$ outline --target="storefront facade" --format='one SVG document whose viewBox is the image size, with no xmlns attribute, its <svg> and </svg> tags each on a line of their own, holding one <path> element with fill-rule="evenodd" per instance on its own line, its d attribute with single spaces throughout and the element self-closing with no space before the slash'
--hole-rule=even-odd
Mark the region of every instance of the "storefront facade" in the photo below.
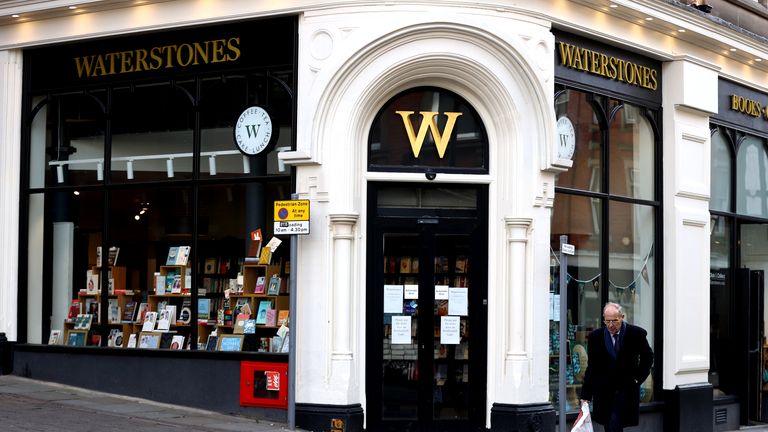
<svg viewBox="0 0 768 432">
<path fill-rule="evenodd" d="M 573 333 L 566 410 L 572 413 L 584 364 L 572 361 L 585 333 L 600 326 L 600 308 L 607 300 L 625 304 L 629 321 L 647 328 L 655 355 L 654 372 L 645 384 L 640 430 L 710 430 L 747 422 L 754 417 L 715 424 L 714 409 L 708 296 L 711 214 L 739 218 L 739 211 L 712 208 L 710 194 L 710 118 L 717 125 L 719 77 L 760 88 L 764 67 L 706 47 L 713 24 L 671 2 L 622 2 L 617 9 L 597 1 L 541 2 L 524 6 L 452 3 L 374 5 L 326 2 L 290 2 L 277 6 L 235 1 L 213 7 L 204 1 L 154 3 L 6 24 L 0 28 L 3 123 L 2 222 L 2 275 L 0 331 L 16 342 L 14 373 L 172 402 L 281 419 L 294 417 L 298 427 L 314 430 L 555 430 L 558 410 L 553 359 L 554 300 L 567 301 Z M 119 271 L 96 265 L 96 248 L 121 247 L 114 268 L 126 263 L 124 289 L 157 309 L 161 300 L 200 319 L 201 299 L 213 298 L 209 312 L 227 309 L 213 279 L 235 280 L 229 315 L 238 304 L 238 273 L 245 290 L 260 276 L 275 274 L 283 280 L 269 309 L 290 311 L 290 352 L 259 352 L 264 335 L 244 336 L 238 352 L 208 352 L 209 333 L 237 335 L 232 325 L 208 315 L 212 323 L 175 330 L 195 342 L 190 350 L 116 348 L 108 346 L 111 299 L 94 294 L 103 326 L 100 348 L 46 345 L 51 329 L 67 330 L 67 310 L 96 273 L 95 285 L 119 290 Z M 289 406 L 244 406 L 235 392 L 244 362 L 285 364 L 294 363 Z M 265 243 L 273 237 L 273 203 L 293 197 L 310 202 L 310 232 L 294 240 L 286 236 L 262 275 L 251 260 L 251 234 L 259 228 Z M 252 106 L 264 107 L 277 127 L 265 153 L 249 157 L 236 148 L 237 119 Z M 191 246 L 189 265 L 182 265 L 179 297 L 156 297 L 157 275 L 168 281 L 170 248 Z M 567 294 L 561 297 L 556 274 L 558 236 L 567 234 L 577 248 L 568 270 Z M 135 378 L 99 380 L 121 361 L 128 361 L 153 384 L 134 384 Z M 761 54 L 759 44 L 717 31 L 753 57 Z M 170 391 L 179 374 L 189 377 L 189 396 L 181 400 Z M 201 385 L 223 395 L 215 406 L 192 389 Z M 257 292 L 244 293 L 258 309 Z M 732 397 L 727 409 L 741 409 Z"/>
</svg>

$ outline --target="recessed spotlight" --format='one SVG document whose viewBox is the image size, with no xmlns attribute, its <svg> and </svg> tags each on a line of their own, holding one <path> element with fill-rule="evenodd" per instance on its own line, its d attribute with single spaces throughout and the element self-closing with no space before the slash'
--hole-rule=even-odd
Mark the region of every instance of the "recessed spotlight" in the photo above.
<svg viewBox="0 0 768 432">
<path fill-rule="evenodd" d="M 140 216 L 139 215 L 135 215 L 134 218 L 136 221 L 140 220 Z"/>
<path fill-rule="evenodd" d="M 76 190 L 76 191 L 73 192 L 74 195 L 79 196 L 80 194 L 80 192 Z"/>
<path fill-rule="evenodd" d="M 755 58 L 754 61 L 759 62 L 763 61 L 762 60 L 762 58 Z"/>
<path fill-rule="evenodd" d="M 729 50 L 732 52 L 736 52 L 738 50 L 735 48 L 730 48 Z"/>
<path fill-rule="evenodd" d="M 653 17 L 646 17 L 645 20 L 648 21 L 653 21 Z"/>
<path fill-rule="evenodd" d="M 69 6 L 68 9 L 72 10 L 77 9 L 77 6 Z"/>
<path fill-rule="evenodd" d="M 18 14 L 14 14 L 10 16 L 13 18 L 18 18 L 21 16 Z"/>
<path fill-rule="evenodd" d="M 677 32 L 680 33 L 684 33 L 687 31 L 684 29 L 678 29 Z"/>
<path fill-rule="evenodd" d="M 608 6 L 611 8 L 618 8 L 618 5 L 617 5 L 613 3 L 612 3 Z"/>
</svg>

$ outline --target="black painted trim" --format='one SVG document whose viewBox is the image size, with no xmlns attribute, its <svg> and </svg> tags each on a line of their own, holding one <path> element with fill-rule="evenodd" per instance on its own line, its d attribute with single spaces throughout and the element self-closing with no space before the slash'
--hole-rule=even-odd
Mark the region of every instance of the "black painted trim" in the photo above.
<svg viewBox="0 0 768 432">
<path fill-rule="evenodd" d="M 688 385 L 676 386 L 674 390 L 664 390 L 665 405 L 664 410 L 664 432 L 683 432 L 687 431 L 708 432 L 713 432 L 713 386 L 709 383 L 697 383 Z"/>
<path fill-rule="evenodd" d="M 334 430 L 340 430 L 346 432 L 363 432 L 364 412 L 360 404 L 342 405 L 332 405 L 301 403 L 296 403 L 295 408 L 296 427 L 303 429 L 318 432 L 324 432 Z M 334 422 L 334 420 L 343 422 L 343 426 L 340 424 Z"/>
<path fill-rule="evenodd" d="M 549 403 L 515 404 L 506 404 L 494 403 L 491 410 L 491 431 L 525 431 L 536 432 L 543 431 L 550 432 L 555 430 L 556 424 L 556 413 L 553 406 Z"/>
</svg>

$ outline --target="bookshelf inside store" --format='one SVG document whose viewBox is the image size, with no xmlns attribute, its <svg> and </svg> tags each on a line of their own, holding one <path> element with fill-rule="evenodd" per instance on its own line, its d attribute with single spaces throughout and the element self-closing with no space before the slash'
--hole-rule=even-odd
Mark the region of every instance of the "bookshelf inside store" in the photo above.
<svg viewBox="0 0 768 432">
<path fill-rule="evenodd" d="M 290 265 L 287 260 L 273 256 L 274 262 L 259 263 L 255 260 L 221 254 L 214 258 L 198 257 L 197 277 L 192 281 L 191 246 L 168 246 L 167 259 L 148 261 L 147 287 L 128 281 L 132 268 L 111 265 L 105 270 L 97 266 L 89 266 L 86 278 L 86 287 L 76 292 L 64 321 L 62 338 L 51 338 L 55 343 L 72 346 L 150 349 L 184 349 L 218 351 L 252 351 L 287 355 L 288 351 L 289 327 L 289 289 Z M 108 287 L 106 303 L 109 311 L 103 313 L 102 287 Z M 197 302 L 193 305 L 193 286 L 196 291 Z M 109 278 L 108 283 L 98 282 L 105 275 Z M 196 332 L 197 341 L 191 340 Z"/>
</svg>

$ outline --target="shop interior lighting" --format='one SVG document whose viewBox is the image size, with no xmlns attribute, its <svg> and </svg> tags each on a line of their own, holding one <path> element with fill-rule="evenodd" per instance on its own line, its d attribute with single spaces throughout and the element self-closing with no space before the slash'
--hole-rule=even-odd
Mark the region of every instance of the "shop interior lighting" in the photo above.
<svg viewBox="0 0 768 432">
<path fill-rule="evenodd" d="M 18 14 L 12 14 L 11 17 L 14 18 L 18 18 L 21 16 Z"/>
<path fill-rule="evenodd" d="M 183 158 L 193 158 L 193 153 L 184 153 L 145 155 L 138 155 L 112 158 L 112 162 L 126 162 L 127 179 L 134 179 L 134 171 L 133 162 L 144 160 L 166 160 L 166 170 L 169 178 L 174 177 L 174 173 L 173 160 Z M 99 181 L 103 180 L 103 167 L 104 159 L 99 158 L 97 159 L 77 159 L 57 161 L 50 161 L 48 166 L 55 166 L 57 171 L 57 179 L 59 183 L 63 183 L 64 179 L 63 166 L 97 164 L 97 177 Z M 216 175 L 217 171 L 215 159 L 216 156 L 222 156 L 241 155 L 240 151 L 234 150 L 201 152 L 201 157 L 209 157 L 211 175 Z M 243 160 L 243 174 L 250 174 L 250 162 L 248 156 L 242 156 Z M 277 150 L 289 150 L 289 147 L 281 147 Z"/>
<path fill-rule="evenodd" d="M 760 57 L 756 58 L 755 57 L 754 61 L 759 62 L 763 61 L 762 60 L 762 58 L 758 58 Z"/>
<path fill-rule="evenodd" d="M 209 157 L 209 172 L 211 176 L 215 176 L 217 174 L 216 165 L 216 155 L 214 154 L 210 156 Z"/>
<path fill-rule="evenodd" d="M 174 174 L 173 157 L 170 157 L 170 158 L 166 160 L 166 165 L 167 177 L 170 178 L 174 178 Z"/>
</svg>

